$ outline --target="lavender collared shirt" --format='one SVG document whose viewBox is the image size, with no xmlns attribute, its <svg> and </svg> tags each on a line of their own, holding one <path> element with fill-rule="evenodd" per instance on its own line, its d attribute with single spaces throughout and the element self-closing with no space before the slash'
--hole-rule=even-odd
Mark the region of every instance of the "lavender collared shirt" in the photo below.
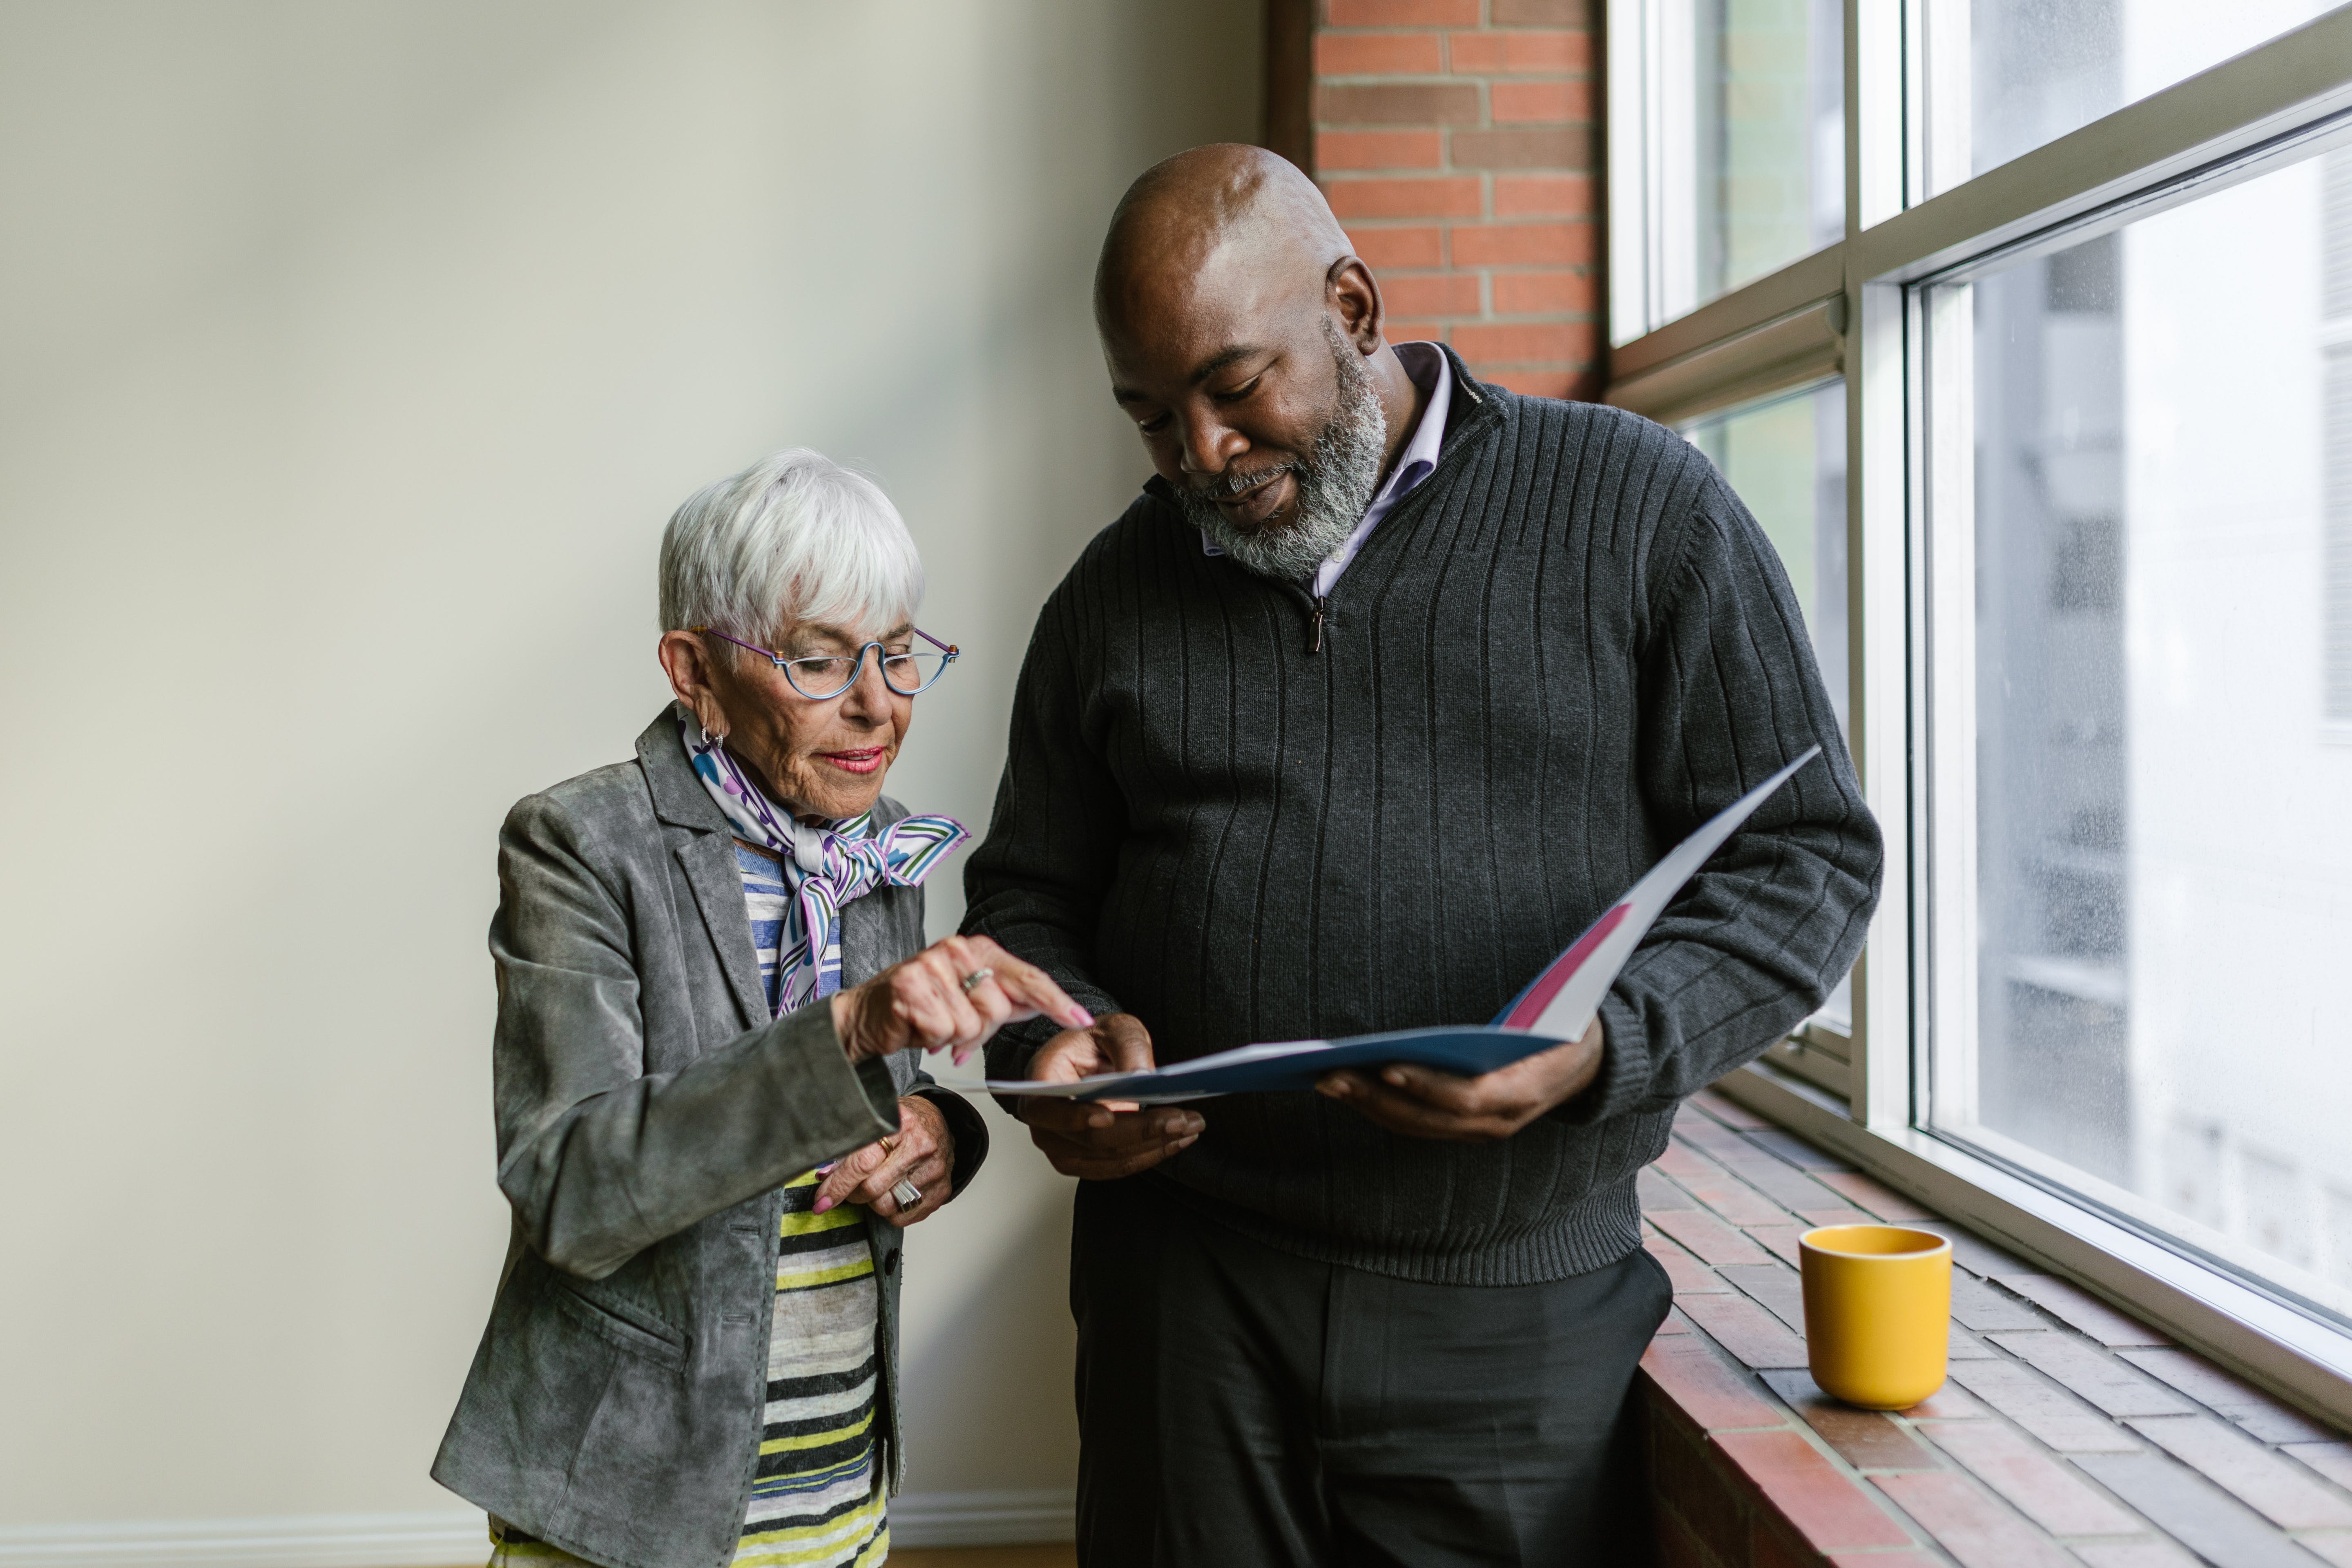
<svg viewBox="0 0 2352 1568">
<path fill-rule="evenodd" d="M 1450 406 L 1454 381 L 1443 353 L 1433 343 L 1409 341 L 1391 348 L 1409 376 L 1429 395 L 1424 409 L 1386 482 L 1375 494 L 1363 517 L 1346 540 L 1326 558 L 1317 571 L 1310 590 L 1318 599 L 1327 596 L 1373 531 L 1404 497 L 1430 476 L 1438 462 Z M 1203 553 L 1213 556 L 1225 553 L 1202 535 Z"/>
</svg>

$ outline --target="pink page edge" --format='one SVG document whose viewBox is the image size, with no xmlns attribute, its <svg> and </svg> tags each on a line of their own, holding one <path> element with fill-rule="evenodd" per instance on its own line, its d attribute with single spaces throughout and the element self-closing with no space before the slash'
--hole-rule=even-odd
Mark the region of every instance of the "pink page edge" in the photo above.
<svg viewBox="0 0 2352 1568">
<path fill-rule="evenodd" d="M 1502 1021 L 1502 1027 L 1528 1028 L 1591 954 L 1633 911 L 1631 900 L 1619 902 L 1599 918 L 1573 945 L 1552 963 L 1534 983 Z"/>
</svg>

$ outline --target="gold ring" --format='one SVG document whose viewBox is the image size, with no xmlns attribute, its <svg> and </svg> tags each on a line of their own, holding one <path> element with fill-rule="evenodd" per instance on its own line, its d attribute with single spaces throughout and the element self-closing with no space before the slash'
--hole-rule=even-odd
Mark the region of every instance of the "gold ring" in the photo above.
<svg viewBox="0 0 2352 1568">
<path fill-rule="evenodd" d="M 878 1145 L 885 1153 L 894 1152 L 896 1145 L 896 1140 L 895 1135 L 885 1135 L 878 1142 Z"/>
</svg>

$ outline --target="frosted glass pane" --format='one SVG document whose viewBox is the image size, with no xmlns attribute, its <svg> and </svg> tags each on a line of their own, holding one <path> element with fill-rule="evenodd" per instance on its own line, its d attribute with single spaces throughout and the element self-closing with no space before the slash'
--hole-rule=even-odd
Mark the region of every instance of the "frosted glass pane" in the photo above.
<svg viewBox="0 0 2352 1568">
<path fill-rule="evenodd" d="M 2341 1314 L 2352 1306 L 2352 748 L 2336 675 L 2352 663 L 2352 214 L 2345 153 L 2332 153 L 1968 284 L 1966 344 L 1935 346 L 1972 355 L 1974 644 L 1971 740 L 1939 702 L 1936 744 L 1973 744 L 1976 798 L 1932 807 L 1974 811 L 1974 866 L 1936 863 L 1935 878 L 1974 877 L 1972 943 L 1951 921 L 1937 939 L 1936 963 L 1973 965 L 1973 1028 L 1939 1003 L 1934 1107 L 1938 1125 L 2011 1143 L 2158 1226 Z"/>
<path fill-rule="evenodd" d="M 1846 722 L 1848 683 L 1845 542 L 1846 534 L 1844 384 L 1834 381 L 1765 403 L 1690 423 L 1683 434 L 1706 455 L 1757 519 L 1780 556 L 1801 610 L 1842 730 Z"/>
<path fill-rule="evenodd" d="M 1696 216 L 1703 293 L 1727 291 L 1843 237 L 1843 157 L 1841 6 L 1829 0 L 1717 0 L 1697 6 L 1704 21 L 1699 104 L 1717 121 L 1701 142 L 1706 163 Z"/>
<path fill-rule="evenodd" d="M 1841 0 L 1653 0 L 1649 84 L 1656 100 L 1649 117 L 1654 285 L 1649 324 L 1657 325 L 1842 238 L 1843 230 L 1843 9 Z"/>
<path fill-rule="evenodd" d="M 2326 0 L 2239 0 L 2218 5 L 2208 0 L 1929 0 L 1937 13 L 1929 27 L 1930 186 L 1939 190 L 2019 156 L 2124 106 L 2239 54 L 2332 9 Z"/>
</svg>

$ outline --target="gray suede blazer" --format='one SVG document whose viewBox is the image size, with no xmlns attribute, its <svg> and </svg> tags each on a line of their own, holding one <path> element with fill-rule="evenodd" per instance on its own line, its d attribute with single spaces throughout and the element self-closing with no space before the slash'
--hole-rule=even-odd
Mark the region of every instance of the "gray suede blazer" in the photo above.
<svg viewBox="0 0 2352 1568">
<path fill-rule="evenodd" d="M 500 831 L 500 903 L 489 932 L 499 992 L 493 1058 L 499 1184 L 512 1206 L 512 1235 L 488 1325 L 431 1474 L 512 1528 L 611 1568 L 717 1568 L 731 1557 L 759 1456 L 783 1182 L 897 1129 L 898 1094 L 925 1093 L 940 1105 L 956 1139 L 954 1182 L 959 1189 L 983 1158 L 988 1135 L 974 1107 L 932 1084 L 908 1054 L 851 1067 L 822 1003 L 769 1020 L 728 824 L 690 768 L 667 709 L 638 737 L 635 760 L 594 771 L 518 803 Z M 923 945 L 922 890 L 885 888 L 844 908 L 843 984 L 856 984 Z M 867 1216 L 880 1290 L 880 1438 L 894 1490 L 901 1452 L 896 1358 L 902 1234 Z M 906 815 L 885 800 L 879 821 Z"/>
</svg>

